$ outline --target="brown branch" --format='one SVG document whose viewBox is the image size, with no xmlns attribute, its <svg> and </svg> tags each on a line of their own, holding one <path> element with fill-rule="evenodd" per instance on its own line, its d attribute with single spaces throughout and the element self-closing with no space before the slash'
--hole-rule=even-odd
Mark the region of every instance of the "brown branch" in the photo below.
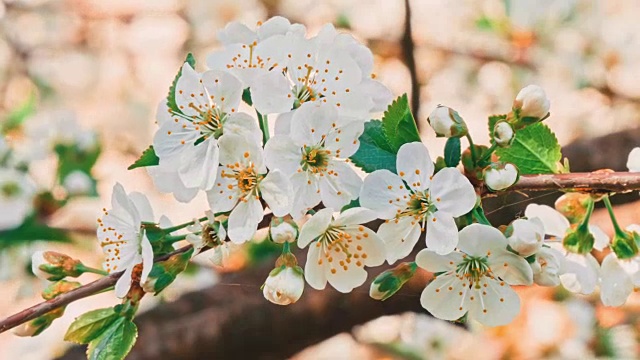
<svg viewBox="0 0 640 360">
<path fill-rule="evenodd" d="M 530 175 L 521 176 L 518 182 L 507 190 L 512 191 L 534 191 L 557 190 L 571 190 L 596 193 L 621 192 L 640 190 L 640 173 L 618 172 L 612 172 L 598 171 L 600 172 L 582 173 Z M 53 310 L 66 305 L 74 301 L 87 297 L 104 290 L 114 285 L 122 274 L 122 272 L 117 272 L 95 281 L 50 300 L 41 303 L 19 312 L 5 319 L 0 322 L 0 333 L 43 315 Z M 188 251 L 192 246 L 188 245 L 166 255 L 156 258 L 155 262 L 167 260 L 170 256 Z M 268 214 L 260 225 L 268 226 L 270 219 Z M 209 247 L 202 250 L 209 250 Z"/>
<path fill-rule="evenodd" d="M 597 193 L 626 192 L 636 190 L 640 190 L 640 172 L 611 172 L 595 171 L 597 172 L 585 173 L 553 174 L 533 175 L 521 176 L 518 182 L 507 190 L 513 191 L 536 191 L 559 190 L 573 190 L 582 192 Z"/>
</svg>

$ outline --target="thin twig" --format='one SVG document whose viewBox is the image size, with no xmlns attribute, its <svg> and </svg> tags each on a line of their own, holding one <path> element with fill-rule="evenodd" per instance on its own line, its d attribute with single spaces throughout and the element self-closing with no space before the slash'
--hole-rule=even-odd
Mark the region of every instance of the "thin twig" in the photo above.
<svg viewBox="0 0 640 360">
<path fill-rule="evenodd" d="M 568 191 L 572 190 L 581 192 L 598 193 L 624 192 L 640 190 L 640 172 L 635 173 L 625 172 L 608 172 L 601 171 L 588 173 L 550 174 L 521 176 L 518 182 L 507 190 L 510 191 L 534 191 L 557 190 Z M 74 301 L 87 297 L 102 291 L 114 285 L 124 272 L 117 272 L 63 294 L 55 298 L 30 307 L 0 321 L 0 333 L 4 332 L 26 322 L 34 319 L 60 307 L 67 305 Z M 155 262 L 166 260 L 173 255 L 183 253 L 192 248 L 190 244 L 171 253 L 156 258 Z M 267 227 L 272 216 L 269 213 L 261 223 L 261 227 Z M 201 251 L 206 251 L 210 248 L 205 248 Z"/>
</svg>

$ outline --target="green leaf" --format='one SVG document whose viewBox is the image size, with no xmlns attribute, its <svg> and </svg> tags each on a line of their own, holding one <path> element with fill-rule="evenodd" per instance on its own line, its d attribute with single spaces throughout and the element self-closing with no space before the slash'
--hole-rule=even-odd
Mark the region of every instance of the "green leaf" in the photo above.
<svg viewBox="0 0 640 360">
<path fill-rule="evenodd" d="M 459 163 L 461 159 L 461 147 L 460 138 L 456 137 L 452 137 L 447 140 L 444 151 L 444 157 L 445 163 L 447 167 L 456 167 Z"/>
<path fill-rule="evenodd" d="M 35 92 L 31 92 L 28 98 L 21 104 L 15 108 L 11 110 L 8 114 L 4 116 L 2 121 L 0 124 L 0 133 L 6 133 L 21 126 L 24 121 L 35 112 L 36 108 L 36 96 Z"/>
<path fill-rule="evenodd" d="M 130 170 L 141 167 L 154 166 L 159 165 L 159 159 L 155 152 L 155 151 L 152 145 L 142 153 L 139 159 L 134 162 L 134 163 L 127 168 Z"/>
<path fill-rule="evenodd" d="M 123 360 L 130 351 L 135 343 L 137 336 L 137 326 L 130 320 L 123 317 L 118 317 L 101 335 L 89 343 L 87 350 L 87 356 L 88 360 Z"/>
<path fill-rule="evenodd" d="M 0 231 L 0 249 L 35 241 L 50 241 L 71 242 L 71 238 L 66 230 L 49 226 L 43 223 L 39 222 L 35 216 L 33 216 L 26 219 L 19 227 L 12 229 Z"/>
<path fill-rule="evenodd" d="M 55 152 L 58 157 L 57 176 L 59 182 L 63 183 L 68 175 L 76 171 L 82 172 L 88 176 L 92 182 L 91 190 L 85 195 L 93 196 L 97 196 L 96 181 L 91 174 L 92 170 L 98 159 L 101 153 L 101 147 L 97 146 L 86 150 L 80 148 L 76 145 L 57 144 L 54 149 Z"/>
<path fill-rule="evenodd" d="M 175 98 L 175 93 L 177 82 L 180 77 L 182 73 L 182 66 L 181 66 L 173 81 L 167 96 L 167 107 L 171 110 L 178 113 L 182 113 L 176 103 Z M 193 55 L 189 53 L 186 58 L 184 63 L 188 63 L 192 68 L 195 68 L 195 59 Z"/>
<path fill-rule="evenodd" d="M 365 124 L 364 131 L 359 139 L 360 145 L 356 153 L 351 156 L 352 162 L 366 172 L 370 173 L 376 170 L 386 169 L 396 173 L 396 152 L 388 142 L 383 130 L 383 123 L 379 120 L 371 120 Z"/>
<path fill-rule="evenodd" d="M 407 95 L 405 94 L 396 99 L 388 108 L 385 112 L 382 120 L 383 132 L 389 144 L 395 153 L 397 153 L 398 149 L 404 144 L 412 142 L 421 141 L 415 121 L 411 112 Z"/>
<path fill-rule="evenodd" d="M 85 344 L 90 342 L 95 339 L 108 329 L 112 323 L 116 321 L 121 316 L 115 312 L 113 308 L 104 308 L 87 312 L 75 319 L 68 329 L 64 337 L 64 340 L 81 344 Z"/>
<path fill-rule="evenodd" d="M 546 126 L 546 125 L 538 123 L 517 131 L 514 143 L 508 148 L 500 148 L 495 151 L 501 161 L 515 164 L 518 168 L 521 174 L 537 174 L 556 173 L 560 172 L 562 168 L 559 163 L 562 157 L 561 148 L 554 133 Z"/>
</svg>

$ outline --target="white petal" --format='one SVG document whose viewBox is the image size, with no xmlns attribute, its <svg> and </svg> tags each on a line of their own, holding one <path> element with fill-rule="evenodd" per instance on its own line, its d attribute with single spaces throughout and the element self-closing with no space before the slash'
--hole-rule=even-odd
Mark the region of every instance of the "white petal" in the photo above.
<svg viewBox="0 0 640 360">
<path fill-rule="evenodd" d="M 141 275 L 140 282 L 142 285 L 147 280 L 148 276 L 152 269 L 154 262 L 154 256 L 152 247 L 150 242 L 145 233 L 141 240 L 141 254 L 143 267 Z"/>
<path fill-rule="evenodd" d="M 282 35 L 289 31 L 291 27 L 289 20 L 281 16 L 274 16 L 265 22 L 256 29 L 256 33 L 261 40 L 268 38 L 275 35 Z"/>
<path fill-rule="evenodd" d="M 291 127 L 291 137 L 297 145 L 313 145 L 320 144 L 332 129 L 332 121 L 338 118 L 338 112 L 335 107 L 328 105 L 323 105 L 309 102 L 304 104 L 295 111 L 293 115 Z"/>
<path fill-rule="evenodd" d="M 302 248 L 306 247 L 309 243 L 321 235 L 325 233 L 332 220 L 333 210 L 334 209 L 326 208 L 321 210 L 320 210 L 315 214 L 303 225 L 299 235 L 298 244 L 299 247 Z"/>
<path fill-rule="evenodd" d="M 388 222 L 382 224 L 379 228 L 377 234 L 384 241 L 385 245 L 388 263 L 392 264 L 401 259 L 409 255 L 415 246 L 421 234 L 420 226 L 418 223 L 412 224 L 413 220 L 414 221 L 412 217 L 403 217 L 398 220 L 391 220 Z"/>
<path fill-rule="evenodd" d="M 605 306 L 620 306 L 624 304 L 629 296 L 633 291 L 634 287 L 630 277 L 620 265 L 619 261 L 614 253 L 611 253 L 606 256 L 601 265 L 600 297 Z"/>
<path fill-rule="evenodd" d="M 281 217 L 290 213 L 292 208 L 294 195 L 292 186 L 288 178 L 279 170 L 273 170 L 261 181 L 259 187 L 261 195 L 275 216 Z"/>
<path fill-rule="evenodd" d="M 327 174 L 319 178 L 321 195 L 322 200 L 325 206 L 339 209 L 358 197 L 362 186 L 362 180 L 358 174 L 347 164 L 339 161 L 331 161 L 328 167 L 329 171 L 333 171 L 332 175 Z"/>
<path fill-rule="evenodd" d="M 433 316 L 443 320 L 447 320 L 452 321 L 461 318 L 467 311 L 466 294 L 469 290 L 468 286 L 463 286 L 462 282 L 452 274 L 443 274 L 435 278 L 424 290 L 421 295 L 420 301 L 423 308 L 430 312 Z"/>
<path fill-rule="evenodd" d="M 284 113 L 292 110 L 294 99 L 288 81 L 284 75 L 278 71 L 270 71 L 265 74 L 255 79 L 252 85 L 251 90 L 252 99 L 256 109 L 262 114 Z"/>
<path fill-rule="evenodd" d="M 582 255 L 570 253 L 565 255 L 565 273 L 559 276 L 562 284 L 567 290 L 575 293 L 579 293 L 587 295 L 594 292 L 598 281 L 599 273 L 599 264 L 591 254 Z"/>
<path fill-rule="evenodd" d="M 152 179 L 157 190 L 161 192 L 172 193 L 177 201 L 185 203 L 186 202 L 190 202 L 197 194 L 199 190 L 198 188 L 188 188 L 184 186 L 178 174 L 177 169 L 172 166 L 165 166 L 161 158 L 159 166 L 151 166 L 146 168 L 149 175 Z"/>
<path fill-rule="evenodd" d="M 360 194 L 359 202 L 361 206 L 371 209 L 377 212 L 378 216 L 383 219 L 393 219 L 399 210 L 404 210 L 406 203 L 405 197 L 410 194 L 399 176 L 387 170 L 377 170 L 365 177 Z"/>
<path fill-rule="evenodd" d="M 630 153 L 628 157 L 627 166 L 630 172 L 640 172 L 640 147 L 635 147 Z"/>
<path fill-rule="evenodd" d="M 242 97 L 243 89 L 241 81 L 229 72 L 216 70 L 210 70 L 202 73 L 202 81 L 208 96 L 209 96 L 208 103 L 214 103 L 222 111 L 229 114 L 237 111 Z"/>
<path fill-rule="evenodd" d="M 334 225 L 338 226 L 343 225 L 349 225 L 364 224 L 372 221 L 377 218 L 375 213 L 371 210 L 361 207 L 355 207 L 346 210 L 339 215 L 334 222 Z"/>
<path fill-rule="evenodd" d="M 446 255 L 439 255 L 434 251 L 427 249 L 422 249 L 417 255 L 415 260 L 418 266 L 432 273 L 442 272 L 456 269 L 457 264 L 462 261 L 462 254 L 458 252 L 452 252 Z"/>
<path fill-rule="evenodd" d="M 325 267 L 329 266 L 327 260 L 323 258 L 322 252 L 322 248 L 313 243 L 309 248 L 304 273 L 305 278 L 308 284 L 315 289 L 320 290 L 324 289 L 326 287 L 327 279 Z"/>
<path fill-rule="evenodd" d="M 398 151 L 396 164 L 398 173 L 403 180 L 413 189 L 422 190 L 429 188 L 430 180 L 434 170 L 434 166 L 426 146 L 420 142 L 413 142 L 402 145 Z"/>
<path fill-rule="evenodd" d="M 458 228 L 452 215 L 443 211 L 437 211 L 427 218 L 426 229 L 426 243 L 428 248 L 441 255 L 447 254 L 453 251 L 456 247 L 458 243 Z"/>
<path fill-rule="evenodd" d="M 300 162 L 302 158 L 302 154 L 300 146 L 296 145 L 288 136 L 280 135 L 274 135 L 267 143 L 264 150 L 265 164 L 271 170 L 277 169 L 282 171 L 287 175 L 294 175 L 300 167 Z"/>
<path fill-rule="evenodd" d="M 151 205 L 147 197 L 143 194 L 139 192 L 130 192 L 129 197 L 134 204 L 140 216 L 141 221 L 151 222 L 155 222 L 155 219 Z"/>
<path fill-rule="evenodd" d="M 213 213 L 227 212 L 233 209 L 240 198 L 241 192 L 237 185 L 237 181 L 235 179 L 224 176 L 222 176 L 223 169 L 219 167 L 218 171 L 217 180 L 215 186 L 209 191 L 207 191 L 207 196 L 209 204 Z"/>
<path fill-rule="evenodd" d="M 589 225 L 589 230 L 594 237 L 594 249 L 601 251 L 606 247 L 609 245 L 610 239 L 608 235 L 599 227 L 595 225 Z"/>
<path fill-rule="evenodd" d="M 262 147 L 257 143 L 250 140 L 243 136 L 235 134 L 225 134 L 219 138 L 218 143 L 220 151 L 219 160 L 220 164 L 225 165 L 238 163 L 247 166 L 252 163 L 258 172 L 263 166 L 263 160 Z"/>
<path fill-rule="evenodd" d="M 262 133 L 259 127 L 256 119 L 245 113 L 237 112 L 236 113 L 228 114 L 223 126 L 224 133 L 222 137 L 229 134 L 235 134 L 246 138 L 247 141 L 257 144 L 262 144 Z"/>
<path fill-rule="evenodd" d="M 566 232 L 570 225 L 568 220 L 560 213 L 551 207 L 546 205 L 530 204 L 525 210 L 525 216 L 528 218 L 538 217 L 543 222 L 545 229 L 545 233 L 559 238 L 560 239 L 564 238 Z"/>
<path fill-rule="evenodd" d="M 237 243 L 243 243 L 252 239 L 257 229 L 259 223 L 264 216 L 263 208 L 259 200 L 255 199 L 253 196 L 244 201 L 240 201 L 233 211 L 230 213 L 228 224 L 228 235 L 232 242 Z"/>
<path fill-rule="evenodd" d="M 355 266 L 352 264 L 347 267 L 346 271 L 343 267 L 337 266 L 335 270 L 338 270 L 334 273 L 330 271 L 327 275 L 328 282 L 338 291 L 344 293 L 350 292 L 355 288 L 361 285 L 366 281 L 367 275 L 366 270 L 362 267 Z"/>
<path fill-rule="evenodd" d="M 209 190 L 214 186 L 216 178 L 216 174 L 219 161 L 219 151 L 217 141 L 212 137 L 195 146 L 187 146 L 181 155 L 182 163 L 179 169 L 179 176 L 185 186 L 190 188 L 197 187 L 203 190 Z"/>
<path fill-rule="evenodd" d="M 489 326 L 499 326 L 508 324 L 517 316 L 520 310 L 520 300 L 517 294 L 511 287 L 503 283 L 485 277 L 481 282 L 481 289 L 472 288 L 468 295 L 469 303 L 469 316 L 483 324 Z"/>
<path fill-rule="evenodd" d="M 133 269 L 133 266 L 127 268 L 123 274 L 118 280 L 115 285 L 115 295 L 119 298 L 124 298 L 127 294 L 130 288 L 131 284 L 131 277 Z"/>
<path fill-rule="evenodd" d="M 488 257 L 489 264 L 493 272 L 499 277 L 511 285 L 531 285 L 533 282 L 533 273 L 531 267 L 526 260 L 522 257 L 505 250 L 496 251 L 491 253 Z"/>
<path fill-rule="evenodd" d="M 325 148 L 329 150 L 339 158 L 347 158 L 354 154 L 358 149 L 360 145 L 358 140 L 364 131 L 364 122 L 357 120 L 351 120 L 344 118 L 340 118 L 338 122 L 349 122 L 343 125 L 339 125 L 327 134 L 324 142 Z"/>
<path fill-rule="evenodd" d="M 321 200 L 318 180 L 316 176 L 307 172 L 300 172 L 291 176 L 291 181 L 294 191 L 294 202 L 292 207 L 291 214 L 294 220 L 298 220 L 306 214 L 308 210 L 319 204 Z"/>
<path fill-rule="evenodd" d="M 471 211 L 476 203 L 476 194 L 474 189 L 468 179 L 455 168 L 444 168 L 434 175 L 431 181 L 430 192 L 430 198 L 436 200 L 435 204 L 438 210 L 445 211 L 456 217 L 461 216 Z"/>
<path fill-rule="evenodd" d="M 289 111 L 291 112 L 286 112 L 279 115 L 276 119 L 274 129 L 274 135 L 289 135 L 291 131 L 291 124 L 294 111 Z"/>
<path fill-rule="evenodd" d="M 484 257 L 489 253 L 502 252 L 506 251 L 507 241 L 503 234 L 497 229 L 491 226 L 480 224 L 471 224 L 460 231 L 459 236 L 458 249 L 468 255 Z"/>
</svg>

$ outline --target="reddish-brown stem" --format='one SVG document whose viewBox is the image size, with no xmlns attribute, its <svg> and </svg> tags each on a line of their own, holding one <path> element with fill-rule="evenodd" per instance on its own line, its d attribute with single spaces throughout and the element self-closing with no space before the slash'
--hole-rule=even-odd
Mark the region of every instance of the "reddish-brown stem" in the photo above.
<svg viewBox="0 0 640 360">
<path fill-rule="evenodd" d="M 551 174 L 521 176 L 518 182 L 506 191 L 539 191 L 552 190 L 575 191 L 594 193 L 600 193 L 623 192 L 640 190 L 640 173 L 598 171 L 589 173 Z M 123 272 L 118 272 L 97 280 L 47 301 L 43 302 L 21 311 L 5 319 L 0 322 L 0 333 L 4 332 L 19 325 L 43 315 L 60 307 L 65 306 L 74 301 L 93 295 L 114 285 Z M 166 255 L 156 258 L 155 262 L 165 260 L 171 256 L 188 250 L 192 247 L 188 245 Z M 259 226 L 264 227 L 269 226 L 270 216 L 266 216 Z M 201 251 L 210 249 L 206 248 Z"/>
</svg>

